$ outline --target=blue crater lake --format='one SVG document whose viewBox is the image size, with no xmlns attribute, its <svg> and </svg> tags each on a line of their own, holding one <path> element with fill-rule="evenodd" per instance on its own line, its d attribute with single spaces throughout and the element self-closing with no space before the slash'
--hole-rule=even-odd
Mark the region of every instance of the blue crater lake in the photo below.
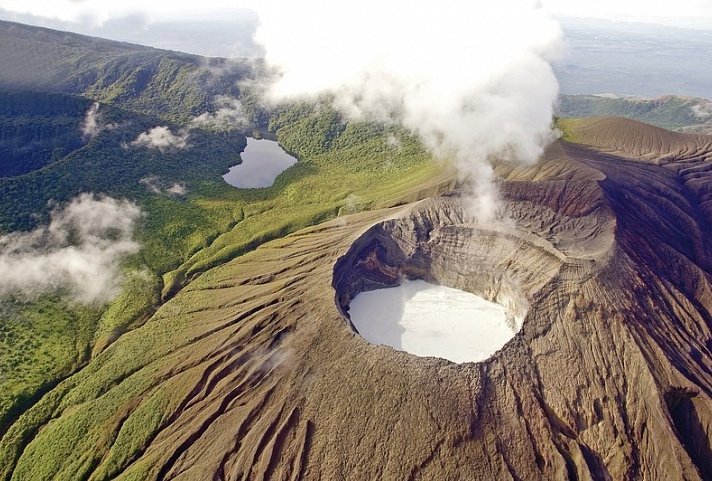
<svg viewBox="0 0 712 481">
<path fill-rule="evenodd" d="M 243 162 L 230 168 L 227 174 L 223 176 L 224 181 L 237 188 L 262 188 L 271 186 L 279 174 L 297 162 L 297 159 L 290 155 L 281 148 L 277 142 L 265 139 L 248 138 L 245 150 L 240 155 Z"/>
</svg>

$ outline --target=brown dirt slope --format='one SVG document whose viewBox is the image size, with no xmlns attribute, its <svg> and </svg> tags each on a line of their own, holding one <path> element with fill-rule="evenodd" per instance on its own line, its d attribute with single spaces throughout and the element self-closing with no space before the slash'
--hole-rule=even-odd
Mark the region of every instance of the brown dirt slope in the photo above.
<svg viewBox="0 0 712 481">
<path fill-rule="evenodd" d="M 697 158 L 701 157 L 708 160 L 712 159 L 712 136 L 697 134 L 682 134 L 670 131 L 626 118 L 589 118 L 573 120 L 575 139 L 583 144 L 597 148 L 604 151 L 618 154 L 633 159 L 650 161 L 658 163 L 665 163 L 675 160 Z"/>
<path fill-rule="evenodd" d="M 701 147 L 687 138 L 665 133 L 667 141 L 653 140 L 655 146 L 677 146 L 664 164 L 630 159 L 582 145 L 557 143 L 538 166 L 527 168 L 497 166 L 512 223 L 485 226 L 469 223 L 456 193 L 395 208 L 343 217 L 273 242 L 203 275 L 161 308 L 146 325 L 122 337 L 82 371 L 60 385 L 25 416 L 46 417 L 40 432 L 25 432 L 18 423 L 1 442 L 18 455 L 8 471 L 18 481 L 47 463 L 42 479 L 203 480 L 553 480 L 712 480 L 712 250 L 709 165 Z M 520 334 L 484 363 L 456 365 L 440 359 L 417 357 L 365 342 L 353 331 L 347 318 L 348 301 L 360 291 L 394 283 L 403 275 L 423 277 L 499 300 L 526 317 Z M 630 135 L 643 137 L 615 145 L 629 154 L 659 134 L 636 126 Z M 605 122 L 600 133 L 587 126 L 593 139 L 608 135 Z M 92 386 L 98 377 L 114 381 Z"/>
</svg>

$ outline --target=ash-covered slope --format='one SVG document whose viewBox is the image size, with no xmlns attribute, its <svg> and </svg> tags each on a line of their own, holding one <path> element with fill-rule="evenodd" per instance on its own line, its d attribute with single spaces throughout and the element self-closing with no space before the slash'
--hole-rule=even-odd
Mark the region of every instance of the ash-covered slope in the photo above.
<svg viewBox="0 0 712 481">
<path fill-rule="evenodd" d="M 623 118 L 606 118 L 573 119 L 576 140 L 586 145 L 633 159 L 659 163 L 665 163 L 689 159 L 707 159 L 712 158 L 712 136 L 700 134 L 680 134 L 629 119 Z"/>
<path fill-rule="evenodd" d="M 497 167 L 512 222 L 505 225 L 473 225 L 464 215 L 457 193 L 395 208 L 343 217 L 265 245 L 251 253 L 204 274 L 164 305 L 147 324 L 119 339 L 81 371 L 58 386 L 15 423 L 1 439 L 0 456 L 13 460 L 1 471 L 6 479 L 238 480 L 363 479 L 413 480 L 456 479 L 699 480 L 712 478 L 712 343 L 710 333 L 712 294 L 711 221 L 707 151 L 676 160 L 677 152 L 654 152 L 667 162 L 632 160 L 587 146 L 560 142 L 550 148 L 544 161 L 532 168 Z M 486 363 L 457 365 L 436 358 L 422 358 L 367 343 L 353 331 L 347 318 L 348 301 L 361 290 L 394 283 L 403 274 L 437 281 L 507 303 L 515 313 L 527 312 L 521 332 Z M 41 430 L 26 427 L 39 422 Z"/>
</svg>

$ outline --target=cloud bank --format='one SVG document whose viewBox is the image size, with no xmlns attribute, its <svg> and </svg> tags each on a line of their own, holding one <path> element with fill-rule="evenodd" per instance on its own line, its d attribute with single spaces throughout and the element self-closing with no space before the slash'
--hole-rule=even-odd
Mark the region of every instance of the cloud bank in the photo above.
<svg viewBox="0 0 712 481">
<path fill-rule="evenodd" d="M 134 147 L 141 147 L 158 150 L 163 153 L 169 150 L 181 150 L 188 147 L 188 131 L 182 130 L 176 134 L 172 133 L 169 127 L 165 126 L 158 126 L 140 134 L 130 145 Z"/>
<path fill-rule="evenodd" d="M 130 147 L 155 149 L 163 153 L 172 150 L 182 150 L 190 147 L 188 140 L 191 129 L 201 129 L 222 132 L 245 128 L 250 125 L 244 114 L 243 108 L 239 100 L 228 96 L 217 96 L 212 100 L 215 108 L 212 112 L 206 112 L 192 119 L 186 128 L 182 128 L 174 134 L 168 126 L 156 126 L 138 135 L 136 139 L 130 143 Z M 95 115 L 91 116 L 93 109 L 89 111 L 85 124 L 90 127 L 95 124 Z"/>
<path fill-rule="evenodd" d="M 261 18 L 256 38 L 266 48 L 266 61 L 281 70 L 281 77 L 271 88 L 272 99 L 280 100 L 329 92 L 335 96 L 335 106 L 350 118 L 399 123 L 418 134 L 432 151 L 441 157 L 454 159 L 465 178 L 471 179 L 480 220 L 492 218 L 496 197 L 489 160 L 497 158 L 534 163 L 552 137 L 550 126 L 559 85 L 549 64 L 561 51 L 562 34 L 559 26 L 532 0 L 503 0 L 484 4 L 451 0 L 416 4 L 403 0 L 384 2 L 373 0 L 335 5 L 325 0 L 307 0 L 303 2 L 263 2 L 254 6 Z"/>
<path fill-rule="evenodd" d="M 31 299 L 41 294 L 60 291 L 69 292 L 74 299 L 82 303 L 105 302 L 117 295 L 121 282 L 120 261 L 128 255 L 138 252 L 139 244 L 133 240 L 133 229 L 142 212 L 136 205 L 128 201 L 90 194 L 82 194 L 67 204 L 64 208 L 52 211 L 49 225 L 39 227 L 30 232 L 21 232 L 0 236 L 0 297 L 11 295 Z"/>
</svg>

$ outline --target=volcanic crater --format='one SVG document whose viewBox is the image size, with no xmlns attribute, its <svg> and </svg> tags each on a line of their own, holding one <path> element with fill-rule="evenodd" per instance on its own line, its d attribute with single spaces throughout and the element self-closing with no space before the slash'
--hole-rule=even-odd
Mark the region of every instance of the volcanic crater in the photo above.
<svg viewBox="0 0 712 481">
<path fill-rule="evenodd" d="M 605 261 L 607 249 L 600 249 L 611 245 L 613 221 L 603 222 L 599 219 L 587 220 L 582 216 L 557 214 L 547 208 L 536 208 L 528 202 L 510 202 L 508 209 L 518 216 L 517 222 L 511 221 L 481 225 L 467 216 L 467 200 L 454 193 L 415 204 L 404 216 L 381 222 L 370 228 L 355 241 L 347 253 L 335 265 L 333 279 L 337 305 L 349 326 L 358 333 L 358 328 L 350 318 L 350 303 L 359 293 L 400 285 L 405 279 L 421 279 L 429 283 L 450 287 L 473 294 L 505 307 L 506 322 L 514 333 L 520 332 L 530 306 L 535 309 L 543 288 L 555 278 L 563 275 L 572 283 L 582 280 Z M 537 230 L 538 224 L 527 219 L 539 219 L 547 216 L 551 222 L 546 232 Z M 598 251 L 580 249 L 582 244 L 597 245 Z M 596 241 L 592 236 L 592 229 L 607 239 Z M 599 217 L 599 211 L 587 213 Z"/>
</svg>

